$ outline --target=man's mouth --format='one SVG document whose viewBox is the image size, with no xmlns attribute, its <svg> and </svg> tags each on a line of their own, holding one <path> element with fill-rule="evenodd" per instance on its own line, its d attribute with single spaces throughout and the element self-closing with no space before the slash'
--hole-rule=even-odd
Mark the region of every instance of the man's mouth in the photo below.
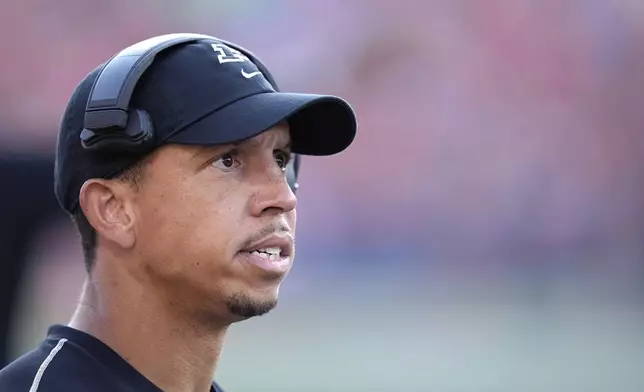
<svg viewBox="0 0 644 392">
<path fill-rule="evenodd" d="M 275 233 L 258 240 L 246 245 L 241 252 L 242 260 L 269 272 L 274 276 L 282 276 L 289 271 L 291 263 L 291 257 L 293 245 L 292 237 L 287 233 Z"/>
<path fill-rule="evenodd" d="M 272 261 L 277 261 L 291 256 L 293 244 L 292 238 L 289 234 L 281 233 L 274 233 L 266 237 L 262 238 L 258 240 L 245 245 L 242 251 L 261 258 Z"/>
<path fill-rule="evenodd" d="M 271 261 L 276 261 L 280 259 L 282 251 L 281 248 L 277 247 L 268 247 L 266 248 L 262 248 L 255 250 L 251 251 L 250 254 L 253 255 L 267 259 Z"/>
</svg>

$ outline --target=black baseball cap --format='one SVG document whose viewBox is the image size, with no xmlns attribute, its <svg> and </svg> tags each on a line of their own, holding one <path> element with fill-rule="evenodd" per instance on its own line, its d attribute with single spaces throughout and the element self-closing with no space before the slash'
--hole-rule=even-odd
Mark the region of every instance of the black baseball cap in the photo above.
<svg viewBox="0 0 644 392">
<path fill-rule="evenodd" d="M 162 52 L 141 78 L 132 95 L 131 107 L 147 111 L 153 124 L 155 136 L 150 150 L 142 153 L 122 152 L 100 153 L 82 148 L 80 135 L 84 127 L 85 110 L 92 86 L 106 63 L 95 68 L 78 84 L 69 101 L 63 116 L 58 136 L 54 178 L 56 196 L 63 209 L 72 214 L 78 206 L 79 191 L 86 180 L 93 178 L 111 178 L 128 168 L 157 147 L 167 143 L 202 145 L 213 145 L 233 143 L 255 136 L 283 121 L 289 121 L 292 150 L 295 154 L 320 156 L 336 154 L 346 149 L 353 141 L 358 126 L 355 113 L 347 102 L 336 96 L 278 92 L 256 65 L 250 61 L 222 61 L 222 56 L 231 49 L 224 44 L 211 38 L 195 42 L 182 44 Z"/>
</svg>

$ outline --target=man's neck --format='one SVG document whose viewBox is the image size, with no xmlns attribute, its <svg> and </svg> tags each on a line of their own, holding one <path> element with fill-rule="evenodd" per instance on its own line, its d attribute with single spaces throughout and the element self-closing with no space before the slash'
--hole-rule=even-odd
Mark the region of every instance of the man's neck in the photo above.
<svg viewBox="0 0 644 392">
<path fill-rule="evenodd" d="M 82 297 L 69 326 L 89 334 L 102 341 L 122 357 L 140 373 L 164 391 L 172 391 L 209 392 L 213 374 L 221 352 L 227 327 L 202 329 L 164 311 L 162 306 L 155 306 L 157 299 L 148 297 L 130 298 L 119 297 L 119 290 L 99 293 L 98 287 L 90 278 L 84 285 Z M 146 297 L 145 293 L 138 294 Z"/>
</svg>

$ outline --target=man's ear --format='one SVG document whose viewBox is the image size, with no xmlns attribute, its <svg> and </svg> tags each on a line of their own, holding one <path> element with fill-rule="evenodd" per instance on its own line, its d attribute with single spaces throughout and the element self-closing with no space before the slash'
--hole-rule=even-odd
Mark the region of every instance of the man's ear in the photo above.
<svg viewBox="0 0 644 392">
<path fill-rule="evenodd" d="M 79 194 L 79 203 L 88 221 L 98 234 L 107 240 L 123 248 L 131 248 L 135 242 L 135 215 L 130 200 L 127 196 L 127 189 L 125 185 L 114 181 L 99 179 L 90 179 L 83 184 Z"/>
</svg>

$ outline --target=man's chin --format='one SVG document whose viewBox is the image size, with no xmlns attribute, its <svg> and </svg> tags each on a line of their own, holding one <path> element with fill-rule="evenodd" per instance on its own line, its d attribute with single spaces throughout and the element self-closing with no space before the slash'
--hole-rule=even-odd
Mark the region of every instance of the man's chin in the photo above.
<svg viewBox="0 0 644 392">
<path fill-rule="evenodd" d="M 261 298 L 263 299 L 252 298 L 251 296 L 244 293 L 235 293 L 229 297 L 226 303 L 229 312 L 237 318 L 243 320 L 267 314 L 277 306 L 277 296 L 269 299 Z"/>
</svg>

